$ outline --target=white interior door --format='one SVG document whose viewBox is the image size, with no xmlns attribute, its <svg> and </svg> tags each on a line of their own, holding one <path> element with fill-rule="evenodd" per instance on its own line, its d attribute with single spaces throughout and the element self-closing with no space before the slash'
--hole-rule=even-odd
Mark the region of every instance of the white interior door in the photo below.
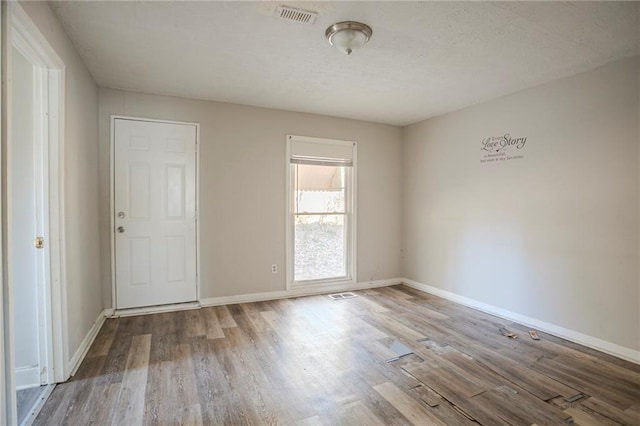
<svg viewBox="0 0 640 426">
<path fill-rule="evenodd" d="M 197 300 L 196 273 L 196 125 L 155 122 L 116 118 L 114 124 L 114 198 L 116 302 L 117 309 L 188 302 Z"/>
</svg>

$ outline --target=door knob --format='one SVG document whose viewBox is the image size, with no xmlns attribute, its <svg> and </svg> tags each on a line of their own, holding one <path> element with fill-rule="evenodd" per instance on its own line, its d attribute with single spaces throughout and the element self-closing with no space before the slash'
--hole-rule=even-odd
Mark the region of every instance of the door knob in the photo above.
<svg viewBox="0 0 640 426">
<path fill-rule="evenodd" d="M 125 218 L 125 213 L 121 211 L 122 212 L 118 212 L 117 217 L 121 219 Z"/>
<path fill-rule="evenodd" d="M 122 226 L 118 226 L 117 230 L 119 233 L 123 233 L 125 232 L 125 228 Z"/>
</svg>

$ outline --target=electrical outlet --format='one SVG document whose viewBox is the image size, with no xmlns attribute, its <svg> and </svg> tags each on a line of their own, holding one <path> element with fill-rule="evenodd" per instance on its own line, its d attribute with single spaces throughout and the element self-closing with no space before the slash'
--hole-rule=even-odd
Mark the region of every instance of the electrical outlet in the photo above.
<svg viewBox="0 0 640 426">
<path fill-rule="evenodd" d="M 278 265 L 274 264 L 271 266 L 271 270 L 272 274 L 276 274 L 278 271 L 277 266 Z"/>
</svg>

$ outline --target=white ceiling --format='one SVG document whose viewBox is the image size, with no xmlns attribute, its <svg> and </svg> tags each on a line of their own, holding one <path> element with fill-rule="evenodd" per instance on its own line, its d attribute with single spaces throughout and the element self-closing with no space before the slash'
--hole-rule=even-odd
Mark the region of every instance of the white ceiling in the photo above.
<svg viewBox="0 0 640 426">
<path fill-rule="evenodd" d="M 576 74 L 619 59 L 640 54 L 640 2 L 294 2 L 53 2 L 52 6 L 98 84 L 106 87 L 344 117 L 398 125 L 405 125 L 563 77 Z M 349 57 L 329 46 L 324 36 L 326 27 L 343 19 L 367 22 L 374 30 L 369 44 Z M 280 4 L 318 12 L 319 18 L 311 25 L 277 19 L 273 13 Z"/>
</svg>

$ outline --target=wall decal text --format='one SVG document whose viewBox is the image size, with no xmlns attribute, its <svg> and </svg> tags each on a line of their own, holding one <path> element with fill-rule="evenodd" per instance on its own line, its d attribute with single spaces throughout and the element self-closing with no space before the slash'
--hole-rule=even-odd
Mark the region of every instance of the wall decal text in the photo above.
<svg viewBox="0 0 640 426">
<path fill-rule="evenodd" d="M 503 135 L 487 137 L 482 139 L 481 144 L 481 155 L 480 162 L 482 163 L 497 162 L 524 158 L 523 151 L 527 142 L 527 137 L 513 137 L 508 132 Z"/>
</svg>

